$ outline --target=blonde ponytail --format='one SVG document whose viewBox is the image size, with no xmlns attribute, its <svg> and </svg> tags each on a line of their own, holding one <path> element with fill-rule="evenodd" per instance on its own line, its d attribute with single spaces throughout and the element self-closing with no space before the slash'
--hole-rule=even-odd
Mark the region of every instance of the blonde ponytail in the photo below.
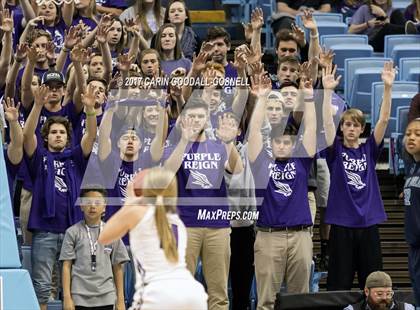
<svg viewBox="0 0 420 310">
<path fill-rule="evenodd" d="M 155 219 L 158 232 L 162 247 L 164 251 L 166 257 L 169 261 L 174 263 L 178 261 L 178 254 L 176 242 L 173 232 L 168 221 L 166 213 L 167 213 L 167 209 L 164 204 L 163 198 L 160 194 L 156 199 L 156 204 Z"/>
</svg>

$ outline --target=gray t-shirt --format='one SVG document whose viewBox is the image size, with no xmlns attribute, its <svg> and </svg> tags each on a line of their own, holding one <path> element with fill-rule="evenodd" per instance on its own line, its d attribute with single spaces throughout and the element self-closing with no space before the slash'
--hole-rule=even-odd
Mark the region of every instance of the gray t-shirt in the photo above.
<svg viewBox="0 0 420 310">
<path fill-rule="evenodd" d="M 60 260 L 73 260 L 71 275 L 71 295 L 76 306 L 84 306 L 95 307 L 115 304 L 116 300 L 116 290 L 114 284 L 112 266 L 129 261 L 128 253 L 121 239 L 105 246 L 98 244 L 96 254 L 96 271 L 91 271 L 91 260 L 90 243 L 84 220 L 67 229 L 61 250 L 60 256 Z M 89 227 L 92 240 L 94 243 L 98 238 L 99 226 L 94 227 Z"/>
</svg>

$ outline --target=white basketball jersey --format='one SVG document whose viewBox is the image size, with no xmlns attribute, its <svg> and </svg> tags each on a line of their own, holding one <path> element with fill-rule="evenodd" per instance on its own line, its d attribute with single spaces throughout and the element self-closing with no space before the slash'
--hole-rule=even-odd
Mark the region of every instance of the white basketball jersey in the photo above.
<svg viewBox="0 0 420 310">
<path fill-rule="evenodd" d="M 155 221 L 155 212 L 156 208 L 151 206 L 146 212 L 142 220 L 129 233 L 131 251 L 133 256 L 136 272 L 137 284 L 140 280 L 145 284 L 149 283 L 150 281 L 171 278 L 176 274 L 179 276 L 181 270 L 186 272 L 186 266 L 185 257 L 187 242 L 187 234 L 185 226 L 177 214 L 167 214 L 168 221 L 171 226 L 177 242 L 178 254 L 179 258 L 177 263 L 168 262 L 161 244 Z"/>
</svg>

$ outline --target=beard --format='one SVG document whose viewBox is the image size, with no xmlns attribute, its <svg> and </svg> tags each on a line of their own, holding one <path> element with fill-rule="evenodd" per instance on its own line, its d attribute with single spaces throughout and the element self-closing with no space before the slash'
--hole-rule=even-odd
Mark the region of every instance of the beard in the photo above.
<svg viewBox="0 0 420 310">
<path fill-rule="evenodd" d="M 373 300 L 369 295 L 367 302 L 369 306 L 372 310 L 387 310 L 391 309 L 392 304 L 393 304 L 392 300 L 388 301 L 389 300 L 381 300 L 379 303 L 374 301 Z"/>
</svg>

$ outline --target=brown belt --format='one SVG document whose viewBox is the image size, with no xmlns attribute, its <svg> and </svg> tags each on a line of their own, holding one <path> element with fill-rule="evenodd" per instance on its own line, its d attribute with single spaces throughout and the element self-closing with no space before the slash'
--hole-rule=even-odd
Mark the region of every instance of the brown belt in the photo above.
<svg viewBox="0 0 420 310">
<path fill-rule="evenodd" d="M 258 226 L 256 227 L 257 231 L 268 232 L 286 231 L 296 231 L 309 230 L 307 229 L 311 227 L 310 225 L 298 225 L 298 226 L 280 227 L 264 227 Z"/>
</svg>

